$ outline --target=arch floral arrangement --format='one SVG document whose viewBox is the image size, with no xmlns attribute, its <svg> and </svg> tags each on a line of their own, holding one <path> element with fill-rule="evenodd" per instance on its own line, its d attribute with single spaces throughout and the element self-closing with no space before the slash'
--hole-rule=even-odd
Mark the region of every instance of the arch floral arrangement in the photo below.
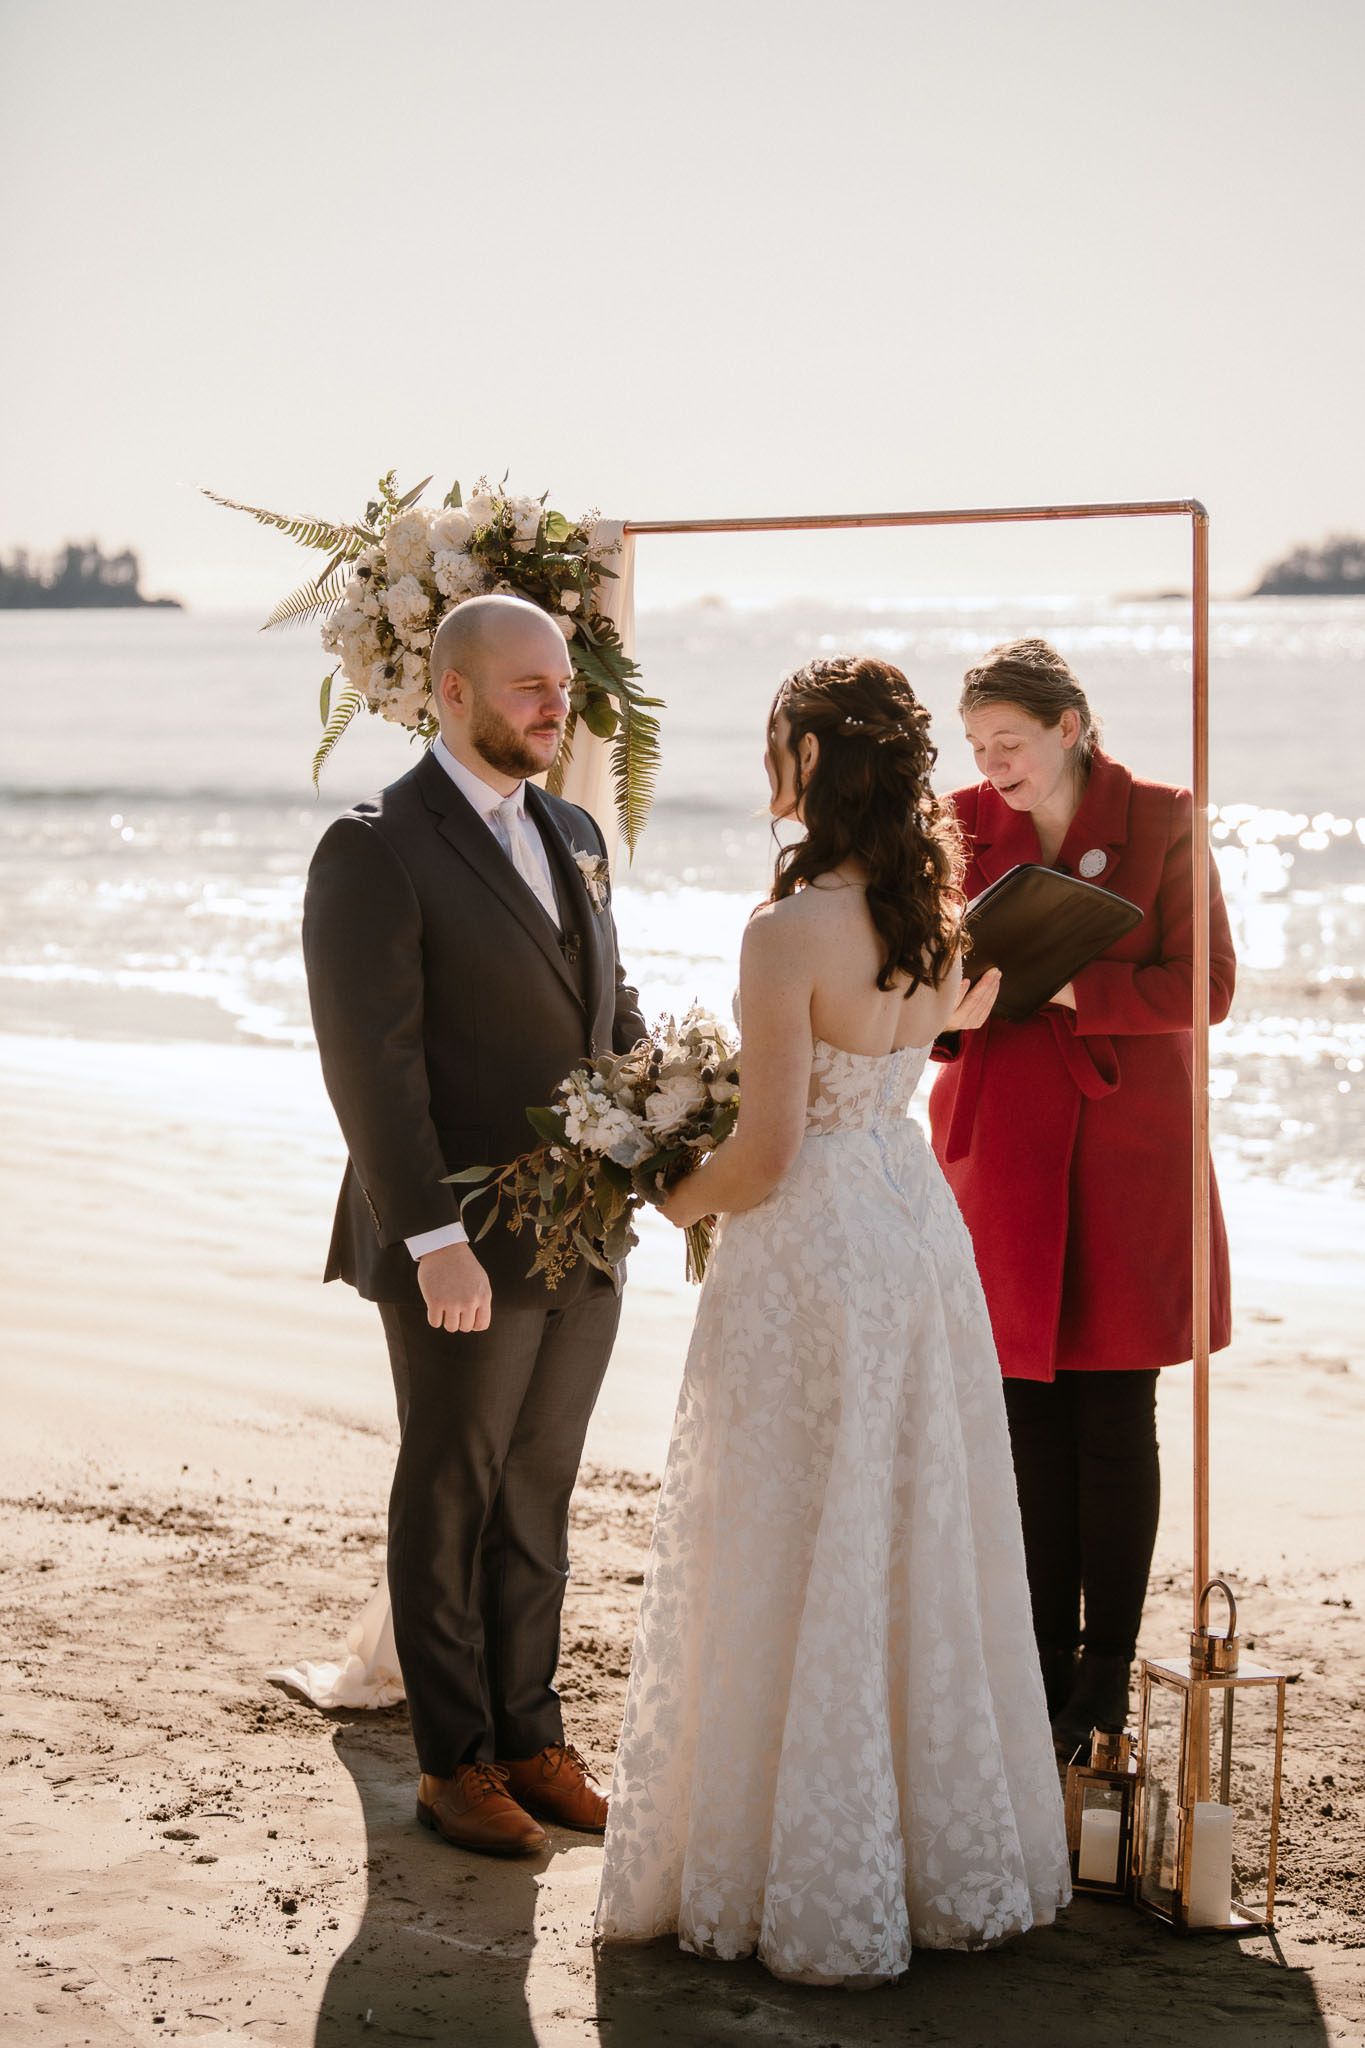
<svg viewBox="0 0 1365 2048">
<path fill-rule="evenodd" d="M 438 511 L 417 504 L 431 477 L 400 496 L 393 471 L 381 479 L 360 523 L 283 515 L 204 491 L 214 503 L 239 511 L 330 557 L 324 569 L 277 605 L 262 630 L 320 619 L 324 651 L 336 659 L 321 688 L 323 736 L 312 763 L 314 786 L 332 749 L 361 708 L 392 721 L 428 743 L 438 732 L 430 691 L 429 652 L 436 625 L 450 607 L 476 595 L 502 591 L 524 597 L 552 615 L 566 636 L 575 677 L 563 745 L 547 781 L 552 794 L 561 791 L 577 725 L 612 744 L 611 767 L 621 833 L 632 855 L 648 816 L 659 759 L 658 699 L 647 696 L 613 621 L 598 608 L 600 585 L 616 575 L 607 560 L 615 545 L 600 543 L 595 513 L 572 521 L 539 498 L 504 493 L 480 479 L 467 502 L 455 482 Z"/>
</svg>

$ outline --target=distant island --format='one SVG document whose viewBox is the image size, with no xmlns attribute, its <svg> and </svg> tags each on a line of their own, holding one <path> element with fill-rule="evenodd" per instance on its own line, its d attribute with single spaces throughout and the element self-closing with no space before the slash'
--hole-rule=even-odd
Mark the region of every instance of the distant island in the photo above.
<svg viewBox="0 0 1365 2048">
<path fill-rule="evenodd" d="M 138 607 L 183 608 L 179 600 L 167 597 L 149 598 L 140 593 L 140 561 L 131 549 L 106 556 L 95 542 L 83 544 L 69 543 L 53 558 L 31 561 L 26 551 L 17 549 L 8 561 L 0 560 L 0 609 L 58 609 Z"/>
<path fill-rule="evenodd" d="M 1250 595 L 1301 596 L 1346 596 L 1365 595 L 1365 537 L 1338 533 L 1327 537 L 1318 547 L 1302 545 L 1265 570 Z"/>
</svg>

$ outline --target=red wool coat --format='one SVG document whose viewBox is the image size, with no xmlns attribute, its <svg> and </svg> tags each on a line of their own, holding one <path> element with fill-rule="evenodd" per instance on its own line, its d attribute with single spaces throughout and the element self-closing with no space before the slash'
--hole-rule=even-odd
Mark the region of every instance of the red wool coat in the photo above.
<svg viewBox="0 0 1365 2048">
<path fill-rule="evenodd" d="M 1192 800 L 1189 791 L 1136 779 L 1122 765 L 1097 752 L 1083 798 L 1055 864 L 1074 874 L 1088 851 L 1105 855 L 1102 872 L 1087 861 L 1085 877 L 1138 905 L 1145 914 L 1133 931 L 1075 977 L 1076 1013 L 1053 1006 L 1018 1024 L 995 1018 L 960 1038 L 958 1055 L 945 1054 L 929 1100 L 933 1144 L 971 1233 L 1005 1376 L 1051 1382 L 1057 1370 L 1158 1369 L 1192 1355 Z M 1041 859 L 1034 823 L 984 783 L 951 796 L 969 845 L 966 893 L 972 897 L 1016 865 Z M 1216 868 L 1211 877 L 1211 1015 L 1217 1023 L 1229 1012 L 1236 967 Z M 1231 1338 L 1227 1239 L 1215 1184 L 1212 1205 L 1212 1346 L 1221 1349 Z"/>
</svg>

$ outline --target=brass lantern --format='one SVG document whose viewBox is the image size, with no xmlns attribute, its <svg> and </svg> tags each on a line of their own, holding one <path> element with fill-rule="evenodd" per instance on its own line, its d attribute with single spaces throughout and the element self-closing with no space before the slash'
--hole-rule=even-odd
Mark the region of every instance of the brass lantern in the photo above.
<svg viewBox="0 0 1365 2048">
<path fill-rule="evenodd" d="M 1066 1772 L 1065 1825 L 1073 1890 L 1118 1898 L 1127 1897 L 1131 1886 L 1135 1811 L 1141 1768 L 1128 1734 L 1094 1730 L 1089 1764 L 1072 1763 Z"/>
<path fill-rule="evenodd" d="M 1285 1676 L 1240 1659 L 1234 1595 L 1224 1579 L 1212 1579 L 1202 1590 L 1188 1659 L 1142 1664 L 1139 1742 L 1143 1767 L 1138 1801 L 1135 1899 L 1146 1911 L 1177 1928 L 1245 1933 L 1272 1927 L 1285 1703 Z M 1207 1624 L 1208 1601 L 1215 1589 L 1227 1598 L 1227 1633 L 1212 1633 Z"/>
</svg>

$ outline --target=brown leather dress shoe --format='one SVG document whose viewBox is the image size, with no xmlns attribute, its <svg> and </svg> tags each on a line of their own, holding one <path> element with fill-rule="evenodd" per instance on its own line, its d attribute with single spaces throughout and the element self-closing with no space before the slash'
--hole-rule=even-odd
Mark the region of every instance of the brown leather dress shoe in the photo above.
<svg viewBox="0 0 1365 2048">
<path fill-rule="evenodd" d="M 609 1804 L 577 1751 L 569 1746 L 553 1743 L 528 1760 L 502 1761 L 499 1766 L 515 1799 L 529 1812 L 568 1828 L 592 1832 L 604 1832 Z"/>
<path fill-rule="evenodd" d="M 453 1777 L 444 1780 L 423 1774 L 418 1785 L 417 1820 L 454 1846 L 490 1855 L 511 1856 L 534 1854 L 546 1848 L 547 1838 L 541 1826 L 507 1793 L 507 1770 L 495 1764 L 480 1762 L 458 1767 Z"/>
</svg>

